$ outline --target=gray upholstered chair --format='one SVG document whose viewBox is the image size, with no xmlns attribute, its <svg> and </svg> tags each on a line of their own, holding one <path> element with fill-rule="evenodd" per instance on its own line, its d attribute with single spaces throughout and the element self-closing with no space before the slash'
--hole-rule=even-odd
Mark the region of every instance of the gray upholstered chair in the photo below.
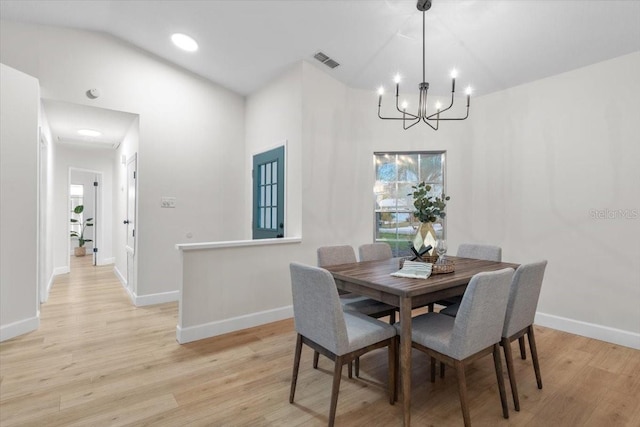
<svg viewBox="0 0 640 427">
<path fill-rule="evenodd" d="M 376 318 L 388 316 L 391 324 L 395 323 L 396 308 L 392 306 L 373 299 L 352 293 L 339 291 L 340 295 L 340 299 L 344 309 L 354 311 Z M 353 247 L 346 245 L 339 245 L 337 246 L 326 246 L 318 248 L 317 253 L 317 263 L 318 267 L 324 267 L 357 262 L 356 256 Z M 314 352 L 313 367 L 317 369 L 319 357 L 318 352 Z M 356 370 L 356 376 L 359 376 L 359 358 L 355 359 Z M 353 370 L 350 362 L 348 373 L 351 379 Z"/>
<path fill-rule="evenodd" d="M 389 354 L 388 365 L 388 384 L 389 400 L 392 405 L 395 401 L 396 331 L 393 326 L 357 312 L 343 310 L 333 277 L 329 272 L 321 268 L 292 263 L 290 267 L 295 327 L 297 334 L 297 338 L 289 402 L 293 404 L 303 343 L 334 361 L 334 369 L 329 418 L 329 427 L 334 425 L 338 395 L 343 365 L 371 350 L 387 346 Z"/>
<path fill-rule="evenodd" d="M 502 258 L 502 249 L 497 246 L 478 244 L 470 244 L 460 244 L 456 256 L 459 257 L 501 262 Z M 453 297 L 438 301 L 435 303 L 447 307 L 439 312 L 439 313 L 455 316 L 459 307 L 462 297 Z M 431 307 L 429 311 L 434 311 Z"/>
<path fill-rule="evenodd" d="M 369 261 L 384 260 L 391 259 L 393 256 L 391 248 L 387 243 L 382 242 L 378 243 L 363 244 L 359 248 L 359 257 L 360 261 Z"/>
<path fill-rule="evenodd" d="M 367 315 L 377 318 L 386 316 L 390 316 L 390 324 L 395 323 L 395 316 L 396 308 L 392 306 L 367 297 L 350 293 L 341 293 L 340 298 L 345 310 L 354 310 Z M 324 267 L 357 262 L 354 249 L 348 245 L 340 246 L 327 246 L 318 248 L 317 253 L 317 263 L 318 267 Z"/>
<path fill-rule="evenodd" d="M 435 382 L 435 364 L 436 360 L 454 367 L 457 375 L 462 412 L 465 426 L 470 426 L 470 418 L 467 397 L 465 373 L 464 365 L 492 352 L 504 418 L 509 417 L 499 348 L 509 294 L 509 287 L 513 274 L 513 269 L 509 268 L 501 270 L 476 274 L 471 280 L 464 294 L 457 318 L 431 312 L 412 318 L 412 346 L 430 356 L 431 360 L 431 381 Z M 394 325 L 400 332 L 401 324 Z"/>
<path fill-rule="evenodd" d="M 460 244 L 456 256 L 458 257 L 478 259 L 492 261 L 496 261 L 500 262 L 502 258 L 502 249 L 497 246 L 478 244 Z"/>
<path fill-rule="evenodd" d="M 502 333 L 501 345 L 504 351 L 515 409 L 519 412 L 520 408 L 511 347 L 511 342 L 518 338 L 519 341 L 522 359 L 525 359 L 524 336 L 527 335 L 538 388 L 542 390 L 542 383 L 533 328 L 534 319 L 547 261 L 539 262 L 521 265 L 516 271 L 512 280 L 504 325 Z"/>
</svg>

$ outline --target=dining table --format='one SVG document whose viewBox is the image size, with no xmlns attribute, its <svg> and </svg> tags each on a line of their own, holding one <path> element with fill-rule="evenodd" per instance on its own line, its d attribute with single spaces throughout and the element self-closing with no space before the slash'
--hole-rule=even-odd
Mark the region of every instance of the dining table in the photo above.
<svg viewBox="0 0 640 427">
<path fill-rule="evenodd" d="M 518 264 L 448 256 L 447 261 L 454 263 L 454 271 L 443 274 L 431 274 L 427 279 L 421 279 L 391 276 L 399 270 L 401 258 L 393 258 L 385 260 L 358 262 L 324 267 L 333 275 L 338 289 L 368 297 L 388 304 L 398 308 L 400 325 L 400 340 L 399 363 L 403 417 L 403 426 L 409 427 L 411 419 L 411 326 L 412 310 L 452 297 L 462 295 L 471 279 L 476 273 L 499 270 L 506 268 L 517 268 Z"/>
</svg>

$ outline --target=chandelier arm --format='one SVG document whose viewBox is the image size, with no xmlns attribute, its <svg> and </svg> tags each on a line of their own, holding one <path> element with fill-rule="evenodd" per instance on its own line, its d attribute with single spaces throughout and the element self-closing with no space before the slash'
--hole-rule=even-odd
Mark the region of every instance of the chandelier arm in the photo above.
<svg viewBox="0 0 640 427">
<path fill-rule="evenodd" d="M 450 105 L 447 107 L 443 109 L 441 109 L 434 113 L 426 117 L 429 120 L 433 120 L 432 118 L 437 115 L 442 113 L 452 108 L 452 107 L 454 103 L 454 93 L 452 92 Z"/>
<path fill-rule="evenodd" d="M 403 126 L 404 130 L 406 130 L 410 128 L 419 123 L 420 123 L 420 118 L 416 117 L 415 119 L 411 119 L 408 121 L 415 120 L 411 125 L 407 126 L 405 121 L 403 121 Z"/>
<path fill-rule="evenodd" d="M 406 120 L 402 117 L 384 117 L 380 115 L 380 111 L 378 111 L 378 116 L 380 119 L 387 120 Z"/>
<path fill-rule="evenodd" d="M 438 121 L 436 120 L 445 121 L 459 121 L 467 119 L 469 116 L 469 108 L 468 106 L 466 110 L 466 114 L 464 117 L 452 118 L 445 118 L 433 119 L 429 117 L 427 117 L 427 120 Z"/>
<path fill-rule="evenodd" d="M 434 119 L 436 120 L 436 124 L 435 128 L 431 123 L 428 122 L 426 117 L 423 117 L 422 120 L 425 123 L 432 128 L 432 129 L 437 131 L 438 129 L 439 124 L 439 120 L 438 119 Z"/>
</svg>

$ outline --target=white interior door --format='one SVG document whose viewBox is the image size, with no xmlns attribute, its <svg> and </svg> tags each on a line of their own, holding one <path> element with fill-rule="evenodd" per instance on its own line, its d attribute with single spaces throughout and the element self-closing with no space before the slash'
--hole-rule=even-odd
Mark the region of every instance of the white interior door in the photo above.
<svg viewBox="0 0 640 427">
<path fill-rule="evenodd" d="M 127 161 L 127 217 L 125 221 L 127 228 L 126 248 L 127 254 L 127 284 L 130 290 L 135 290 L 135 276 L 134 261 L 136 245 L 136 207 L 137 187 L 136 183 L 137 175 L 137 155 L 135 154 Z"/>
</svg>

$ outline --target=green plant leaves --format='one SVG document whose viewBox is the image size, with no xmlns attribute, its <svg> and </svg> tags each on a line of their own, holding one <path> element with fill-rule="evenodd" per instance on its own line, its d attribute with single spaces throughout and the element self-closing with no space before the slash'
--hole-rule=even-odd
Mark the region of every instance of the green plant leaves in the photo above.
<svg viewBox="0 0 640 427">
<path fill-rule="evenodd" d="M 414 216 L 422 222 L 434 222 L 439 218 L 443 218 L 447 215 L 444 211 L 446 207 L 446 201 L 450 201 L 450 196 L 445 196 L 443 192 L 439 198 L 428 194 L 432 187 L 424 182 L 422 182 L 412 187 L 415 191 L 411 194 L 407 194 L 413 196 L 415 209 Z"/>
</svg>

